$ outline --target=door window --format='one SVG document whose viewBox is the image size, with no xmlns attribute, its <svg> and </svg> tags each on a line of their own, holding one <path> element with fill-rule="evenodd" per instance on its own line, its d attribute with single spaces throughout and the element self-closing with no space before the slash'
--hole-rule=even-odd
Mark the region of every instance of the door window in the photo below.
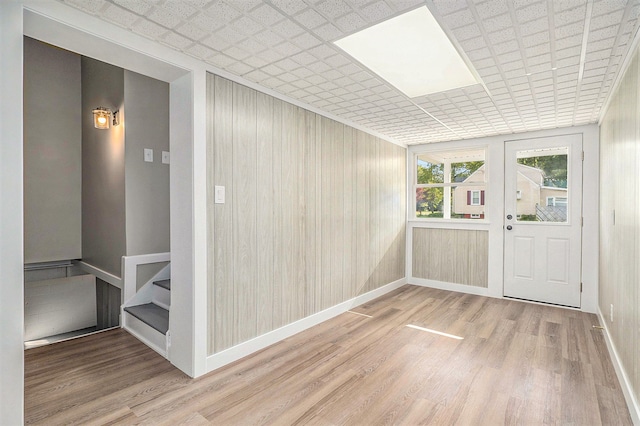
<svg viewBox="0 0 640 426">
<path fill-rule="evenodd" d="M 536 149 L 517 151 L 516 156 L 516 173 L 517 189 L 514 195 L 516 202 L 516 220 L 527 222 L 567 222 L 569 207 L 568 203 L 569 195 L 568 165 L 569 161 L 568 155 L 569 151 L 568 146 L 558 148 Z"/>
</svg>

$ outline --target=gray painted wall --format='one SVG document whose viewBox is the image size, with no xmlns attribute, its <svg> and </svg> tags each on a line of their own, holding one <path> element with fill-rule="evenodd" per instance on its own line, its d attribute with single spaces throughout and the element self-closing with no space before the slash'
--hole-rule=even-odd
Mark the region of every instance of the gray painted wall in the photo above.
<svg viewBox="0 0 640 426">
<path fill-rule="evenodd" d="M 83 56 L 82 66 L 82 233 L 83 261 L 119 277 L 121 273 L 121 256 L 126 253 L 125 210 L 125 170 L 124 125 L 110 127 L 107 131 L 93 128 L 92 110 L 99 106 L 120 110 L 124 116 L 124 70 Z"/>
<path fill-rule="evenodd" d="M 169 204 L 169 164 L 162 164 L 161 157 L 162 151 L 169 151 L 169 84 L 125 69 L 124 74 L 124 101 L 126 106 L 125 129 L 125 183 L 126 205 L 126 255 L 133 255 L 166 252 L 170 251 L 169 229 L 170 223 Z M 154 150 L 154 162 L 144 162 L 143 153 L 145 148 Z"/>
<path fill-rule="evenodd" d="M 25 36 L 24 43 L 24 243 L 25 263 L 31 263 L 82 258 L 81 235 L 81 61 L 79 55 L 50 46 Z"/>
</svg>

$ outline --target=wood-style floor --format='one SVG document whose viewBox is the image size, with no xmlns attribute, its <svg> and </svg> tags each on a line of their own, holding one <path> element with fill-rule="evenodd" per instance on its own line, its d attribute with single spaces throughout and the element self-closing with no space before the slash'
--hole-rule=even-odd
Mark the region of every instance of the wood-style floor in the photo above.
<svg viewBox="0 0 640 426">
<path fill-rule="evenodd" d="M 607 350 L 595 316 L 571 310 L 423 288 L 407 285 L 393 292 L 199 379 L 190 379 L 124 331 L 116 330 L 26 351 L 26 423 L 54 425 L 65 424 L 265 424 L 362 425 L 385 424 L 485 425 L 520 424 L 631 425 L 631 420 Z M 409 324 L 461 337 L 457 339 L 405 326 Z"/>
</svg>

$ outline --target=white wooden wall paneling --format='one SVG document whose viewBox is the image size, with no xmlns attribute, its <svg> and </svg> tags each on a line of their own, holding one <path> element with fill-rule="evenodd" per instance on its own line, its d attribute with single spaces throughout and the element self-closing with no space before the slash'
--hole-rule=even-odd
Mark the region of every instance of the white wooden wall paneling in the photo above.
<svg viewBox="0 0 640 426">
<path fill-rule="evenodd" d="M 232 104 L 233 92 L 232 84 L 228 80 L 217 77 L 213 79 L 214 112 L 213 123 L 209 123 L 213 131 L 213 172 L 214 178 L 211 185 L 222 185 L 229 189 L 226 195 L 226 203 L 213 205 L 214 218 L 210 218 L 209 223 L 213 223 L 214 258 L 214 262 L 209 261 L 216 285 L 212 290 L 214 301 L 214 316 L 213 337 L 210 332 L 209 345 L 216 351 L 233 344 L 233 328 L 227 326 L 229 319 L 233 319 L 234 298 L 233 237 L 233 205 L 234 195 L 232 190 L 233 186 L 232 156 L 233 150 L 233 117 Z"/>
<path fill-rule="evenodd" d="M 446 229 L 434 228 L 413 228 L 413 277 L 438 281 L 455 283 L 486 288 L 488 284 L 488 232 L 479 230 Z"/>
<path fill-rule="evenodd" d="M 209 353 L 213 354 L 331 307 L 404 277 L 405 228 L 406 150 L 358 130 L 219 77 L 209 75 L 208 106 L 209 145 L 208 149 L 209 245 L 210 292 Z M 213 185 L 226 186 L 226 204 L 213 204 Z"/>
<path fill-rule="evenodd" d="M 270 248 L 274 237 L 274 224 L 273 189 L 274 185 L 273 172 L 274 110 L 273 106 L 274 102 L 273 97 L 257 92 L 257 99 L 257 150 L 257 165 L 256 169 L 257 181 L 257 201 L 256 205 L 257 215 L 257 239 L 256 243 L 258 248 Z M 274 287 L 273 279 L 274 259 L 274 252 L 270 249 L 257 249 L 257 266 L 256 270 L 258 274 L 257 289 L 257 334 L 263 334 L 273 329 L 273 309 Z"/>
<path fill-rule="evenodd" d="M 256 236 L 256 223 L 257 219 L 256 204 L 257 195 L 256 191 L 257 181 L 256 177 L 257 145 L 256 91 L 241 85 L 233 84 L 233 147 L 234 153 L 232 157 L 233 171 L 233 209 L 234 213 L 233 232 L 235 292 L 234 296 L 235 304 L 234 309 L 235 317 L 234 344 L 247 340 L 255 336 L 257 331 L 256 308 L 256 290 L 257 284 L 256 267 L 257 255 Z"/>
<path fill-rule="evenodd" d="M 640 151 L 638 147 L 640 138 L 640 68 L 637 50 L 626 71 L 603 119 L 601 127 L 600 178 L 600 277 L 599 307 L 612 344 L 615 349 L 613 359 L 624 373 L 620 383 L 635 399 L 635 403 L 630 403 L 630 409 L 636 420 L 640 415 L 640 355 L 638 348 L 640 341 L 640 290 L 638 286 L 640 271 L 637 260 L 640 253 L 640 220 L 638 213 L 640 190 Z"/>
</svg>

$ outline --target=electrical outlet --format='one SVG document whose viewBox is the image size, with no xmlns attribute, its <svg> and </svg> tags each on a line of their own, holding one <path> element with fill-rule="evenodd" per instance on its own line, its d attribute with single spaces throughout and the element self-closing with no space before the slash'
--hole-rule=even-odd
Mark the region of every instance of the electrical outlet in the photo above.
<svg viewBox="0 0 640 426">
<path fill-rule="evenodd" d="M 610 304 L 610 322 L 612 322 L 613 324 L 614 318 L 614 308 L 613 304 Z"/>
<path fill-rule="evenodd" d="M 153 162 L 153 149 L 144 149 L 144 161 L 147 162 Z"/>
</svg>

